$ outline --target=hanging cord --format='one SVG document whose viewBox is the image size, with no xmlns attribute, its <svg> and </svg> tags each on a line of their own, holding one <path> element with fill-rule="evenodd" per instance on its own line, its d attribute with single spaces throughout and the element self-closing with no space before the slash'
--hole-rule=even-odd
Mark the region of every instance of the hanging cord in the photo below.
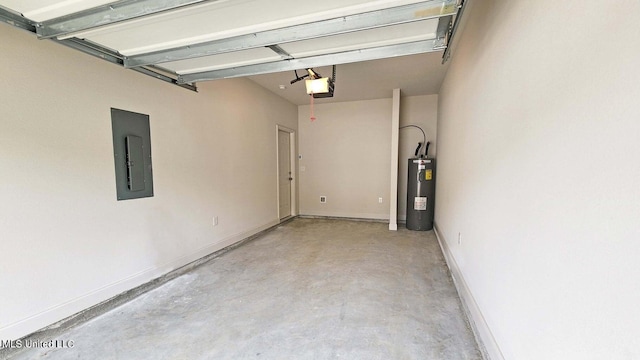
<svg viewBox="0 0 640 360">
<path fill-rule="evenodd" d="M 313 91 L 310 95 L 310 119 L 312 122 L 317 119 L 316 118 L 314 114 L 314 96 Z M 336 75 L 336 65 L 333 65 L 332 74 L 332 79 L 331 77 L 332 83 L 336 84 L 335 83 Z M 297 70 L 295 73 L 297 78 L 296 81 L 298 81 L 305 77 L 310 75 L 308 75 L 302 77 L 298 77 L 297 72 Z M 293 80 L 292 83 L 294 82 Z M 424 131 L 423 134 L 424 136 Z"/>
<path fill-rule="evenodd" d="M 310 119 L 312 122 L 317 119 L 316 118 L 314 114 L 314 100 L 313 91 L 310 95 Z"/>
<path fill-rule="evenodd" d="M 419 129 L 422 132 L 423 136 L 423 142 L 420 144 L 416 150 L 416 154 L 415 155 L 417 156 L 419 151 L 422 144 L 427 144 L 426 141 L 426 135 L 423 129 L 420 127 L 416 125 L 407 125 L 399 128 L 400 129 L 402 129 L 412 127 Z M 424 147 L 426 148 L 424 149 L 427 150 L 428 149 L 428 145 Z M 427 155 L 425 151 L 424 157 L 428 156 Z"/>
</svg>

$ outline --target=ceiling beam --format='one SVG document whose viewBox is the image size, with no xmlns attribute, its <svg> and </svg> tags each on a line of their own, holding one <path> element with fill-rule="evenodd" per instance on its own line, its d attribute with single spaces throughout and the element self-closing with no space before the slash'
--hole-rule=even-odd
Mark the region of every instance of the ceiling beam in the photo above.
<svg viewBox="0 0 640 360">
<path fill-rule="evenodd" d="M 282 57 L 282 59 L 290 59 L 294 58 L 287 52 L 279 46 L 277 45 L 276 45 L 267 46 L 267 47 Z"/>
<path fill-rule="evenodd" d="M 75 38 L 62 40 L 52 39 L 53 41 L 92 56 L 96 57 L 114 64 L 122 66 L 123 63 L 122 56 L 111 50 L 96 44 L 83 40 Z M 130 69 L 143 74 L 186 89 L 197 92 L 197 88 L 193 85 L 189 84 L 179 84 L 177 79 L 168 76 L 147 67 L 140 67 L 138 68 Z"/>
<path fill-rule="evenodd" d="M 349 51 L 338 53 L 286 60 L 224 69 L 214 70 L 189 74 L 183 74 L 178 76 L 178 83 L 182 84 L 202 81 L 255 75 L 268 73 L 279 72 L 348 63 L 380 59 L 400 56 L 411 55 L 443 50 L 445 48 L 437 45 L 437 39 L 414 42 L 357 50 Z"/>
<path fill-rule="evenodd" d="M 90 42 L 73 38 L 64 40 L 51 39 L 55 42 L 96 57 L 117 65 L 122 66 L 123 64 L 122 56 L 111 50 Z M 14 12 L 0 6 L 0 21 L 4 22 L 17 28 L 28 31 L 32 33 L 36 33 L 36 28 L 33 22 Z M 138 72 L 186 89 L 197 92 L 196 86 L 189 84 L 178 84 L 177 79 L 171 77 L 149 68 L 145 67 L 138 67 L 140 68 L 130 69 Z"/>
<path fill-rule="evenodd" d="M 218 0 L 122 0 L 117 2 L 96 7 L 41 22 L 36 25 L 36 31 L 39 38 L 43 39 L 55 37 L 62 37 L 68 34 L 91 29 L 102 26 L 108 25 L 141 17 L 151 15 L 185 6 L 206 2 L 216 1 Z"/>
<path fill-rule="evenodd" d="M 364 30 L 442 17 L 451 16 L 457 12 L 457 0 L 431 0 L 418 3 L 379 10 L 277 29 L 254 33 L 223 39 L 147 53 L 124 57 L 124 67 L 134 67 L 208 56 L 225 53 L 275 45 Z"/>
<path fill-rule="evenodd" d="M 35 31 L 35 24 L 29 20 L 14 12 L 4 7 L 0 6 L 0 21 L 4 22 L 17 28 L 28 31 L 34 33 Z"/>
</svg>

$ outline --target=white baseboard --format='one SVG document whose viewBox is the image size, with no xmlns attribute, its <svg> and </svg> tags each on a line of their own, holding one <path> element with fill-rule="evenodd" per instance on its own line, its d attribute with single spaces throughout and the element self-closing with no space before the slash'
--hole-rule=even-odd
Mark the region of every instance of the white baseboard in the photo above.
<svg viewBox="0 0 640 360">
<path fill-rule="evenodd" d="M 141 285 L 206 256 L 258 233 L 280 223 L 277 219 L 259 227 L 223 238 L 199 249 L 190 254 L 179 257 L 161 265 L 141 271 L 129 277 L 105 286 L 72 300 L 47 309 L 39 313 L 19 321 L 0 328 L 0 339 L 9 340 L 16 340 L 42 329 L 60 321 L 131 289 Z"/>
<path fill-rule="evenodd" d="M 301 216 L 312 216 L 333 217 L 346 218 L 361 219 L 384 220 L 389 220 L 389 213 L 352 213 L 348 212 L 318 211 L 307 211 L 301 210 L 300 213 Z"/>
<path fill-rule="evenodd" d="M 449 248 L 448 243 L 440 231 L 437 223 L 434 223 L 434 232 L 437 238 L 454 281 L 456 288 L 465 308 L 475 336 L 479 346 L 486 360 L 505 360 L 503 355 L 471 292 Z"/>
</svg>

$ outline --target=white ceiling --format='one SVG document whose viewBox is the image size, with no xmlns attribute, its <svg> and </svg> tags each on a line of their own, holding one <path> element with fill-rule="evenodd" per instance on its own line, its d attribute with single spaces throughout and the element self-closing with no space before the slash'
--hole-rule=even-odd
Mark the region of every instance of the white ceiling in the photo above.
<svg viewBox="0 0 640 360">
<path fill-rule="evenodd" d="M 104 53 L 114 62 L 139 71 L 157 71 L 170 76 L 169 81 L 188 84 L 219 78 L 245 76 L 295 104 L 308 103 L 303 81 L 290 85 L 296 68 L 303 74 L 306 67 L 313 67 L 324 76 L 331 76 L 331 64 L 337 64 L 337 77 L 334 97 L 317 102 L 349 101 L 389 97 L 393 88 L 401 88 L 406 95 L 420 95 L 437 93 L 447 68 L 441 64 L 442 49 L 446 46 L 446 26 L 458 10 L 457 0 L 236 0 L 0 0 L 0 18 L 8 12 L 25 20 L 40 37 L 51 37 L 64 44 Z M 285 85 L 287 89 L 281 90 L 278 85 Z"/>
<path fill-rule="evenodd" d="M 325 103 L 379 99 L 392 97 L 392 89 L 401 88 L 403 96 L 429 95 L 438 93 L 448 67 L 448 63 L 442 64 L 442 52 L 435 52 L 422 54 L 347 64 L 337 65 L 334 97 L 314 99 L 315 103 Z M 294 104 L 299 105 L 309 104 L 311 98 L 306 94 L 304 80 L 291 85 L 290 83 L 295 77 L 294 71 L 283 72 L 252 76 L 248 77 L 253 81 L 282 97 Z M 331 76 L 332 70 L 330 66 L 314 68 L 323 76 Z M 280 90 L 278 85 L 285 85 L 286 89 Z M 305 71 L 298 71 L 299 75 L 305 74 Z"/>
</svg>

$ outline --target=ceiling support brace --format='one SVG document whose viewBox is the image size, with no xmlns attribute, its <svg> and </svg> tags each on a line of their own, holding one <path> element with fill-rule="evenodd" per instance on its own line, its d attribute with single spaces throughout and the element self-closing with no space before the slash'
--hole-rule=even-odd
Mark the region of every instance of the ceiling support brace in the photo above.
<svg viewBox="0 0 640 360">
<path fill-rule="evenodd" d="M 440 46 L 447 46 L 449 37 L 448 37 L 451 26 L 452 26 L 453 16 L 449 15 L 451 16 L 440 17 L 436 33 L 436 39 Z"/>
<path fill-rule="evenodd" d="M 178 83 L 193 83 L 199 81 L 238 77 L 277 72 L 287 71 L 339 64 L 358 62 L 400 56 L 410 55 L 443 50 L 444 48 L 437 45 L 437 40 L 425 40 L 422 41 L 357 50 L 331 54 L 292 59 L 260 64 L 250 65 L 226 69 L 215 70 L 196 73 L 179 75 L 178 79 Z"/>
<path fill-rule="evenodd" d="M 36 24 L 38 37 L 43 39 L 55 37 L 62 37 L 68 34 L 82 31 L 154 14 L 161 12 L 204 2 L 216 1 L 218 0 L 125 0 L 96 7 L 75 13 L 44 21 L 40 23 Z"/>
<path fill-rule="evenodd" d="M 51 39 L 54 41 L 61 44 L 118 65 L 122 67 L 124 63 L 123 56 L 113 51 L 89 42 L 74 38 L 63 40 Z M 0 6 L 0 21 L 21 29 L 26 30 L 32 33 L 36 33 L 36 24 L 15 13 Z M 138 72 L 186 89 L 197 92 L 196 86 L 189 84 L 179 84 L 178 80 L 146 67 L 130 69 Z"/>
<path fill-rule="evenodd" d="M 50 38 L 54 41 L 102 59 L 193 91 L 198 91 L 194 85 L 196 81 L 245 76 L 343 63 L 349 63 L 444 50 L 443 63 L 450 57 L 450 47 L 465 5 L 464 0 L 425 0 L 420 2 L 276 29 L 146 53 L 127 56 L 73 35 L 81 36 L 82 31 L 200 3 L 214 2 L 223 0 L 121 0 L 113 3 L 89 9 L 39 23 L 27 19 L 13 11 L 0 7 L 0 20 L 14 26 L 37 34 L 41 38 Z M 307 57 L 296 59 L 279 45 L 288 43 L 420 21 L 430 19 L 439 19 L 435 39 Z M 282 60 L 273 62 L 178 75 L 155 65 L 163 63 L 251 49 L 267 47 L 281 56 Z"/>
<path fill-rule="evenodd" d="M 15 27 L 34 33 L 36 32 L 35 24 L 26 19 L 18 14 L 8 10 L 1 6 L 0 7 L 0 21 L 4 22 Z"/>
<path fill-rule="evenodd" d="M 52 39 L 53 41 L 93 56 L 121 66 L 123 65 L 123 61 L 122 56 L 108 49 L 92 43 L 74 38 L 61 40 Z M 193 91 L 197 92 L 196 86 L 189 84 L 179 84 L 177 79 L 175 79 L 146 67 L 139 67 L 141 68 L 130 69 L 155 78 L 181 87 Z"/>
<path fill-rule="evenodd" d="M 451 55 L 451 48 L 452 42 L 457 30 L 462 17 L 465 6 L 466 5 L 465 0 L 459 0 L 458 9 L 455 22 L 449 27 L 447 34 L 447 42 L 448 44 L 443 54 L 442 64 L 446 63 L 449 59 Z M 440 30 L 440 26 L 438 29 Z"/>
<path fill-rule="evenodd" d="M 267 47 L 282 57 L 282 59 L 293 59 L 293 56 L 291 55 L 279 46 L 277 45 L 270 45 L 272 46 L 267 46 Z"/>
<path fill-rule="evenodd" d="M 277 29 L 259 32 L 218 40 L 152 52 L 127 56 L 123 59 L 127 68 L 195 58 L 261 47 L 269 47 L 275 45 L 371 29 L 437 18 L 450 17 L 457 12 L 457 0 L 429 0 L 418 3 L 368 12 Z"/>
</svg>

